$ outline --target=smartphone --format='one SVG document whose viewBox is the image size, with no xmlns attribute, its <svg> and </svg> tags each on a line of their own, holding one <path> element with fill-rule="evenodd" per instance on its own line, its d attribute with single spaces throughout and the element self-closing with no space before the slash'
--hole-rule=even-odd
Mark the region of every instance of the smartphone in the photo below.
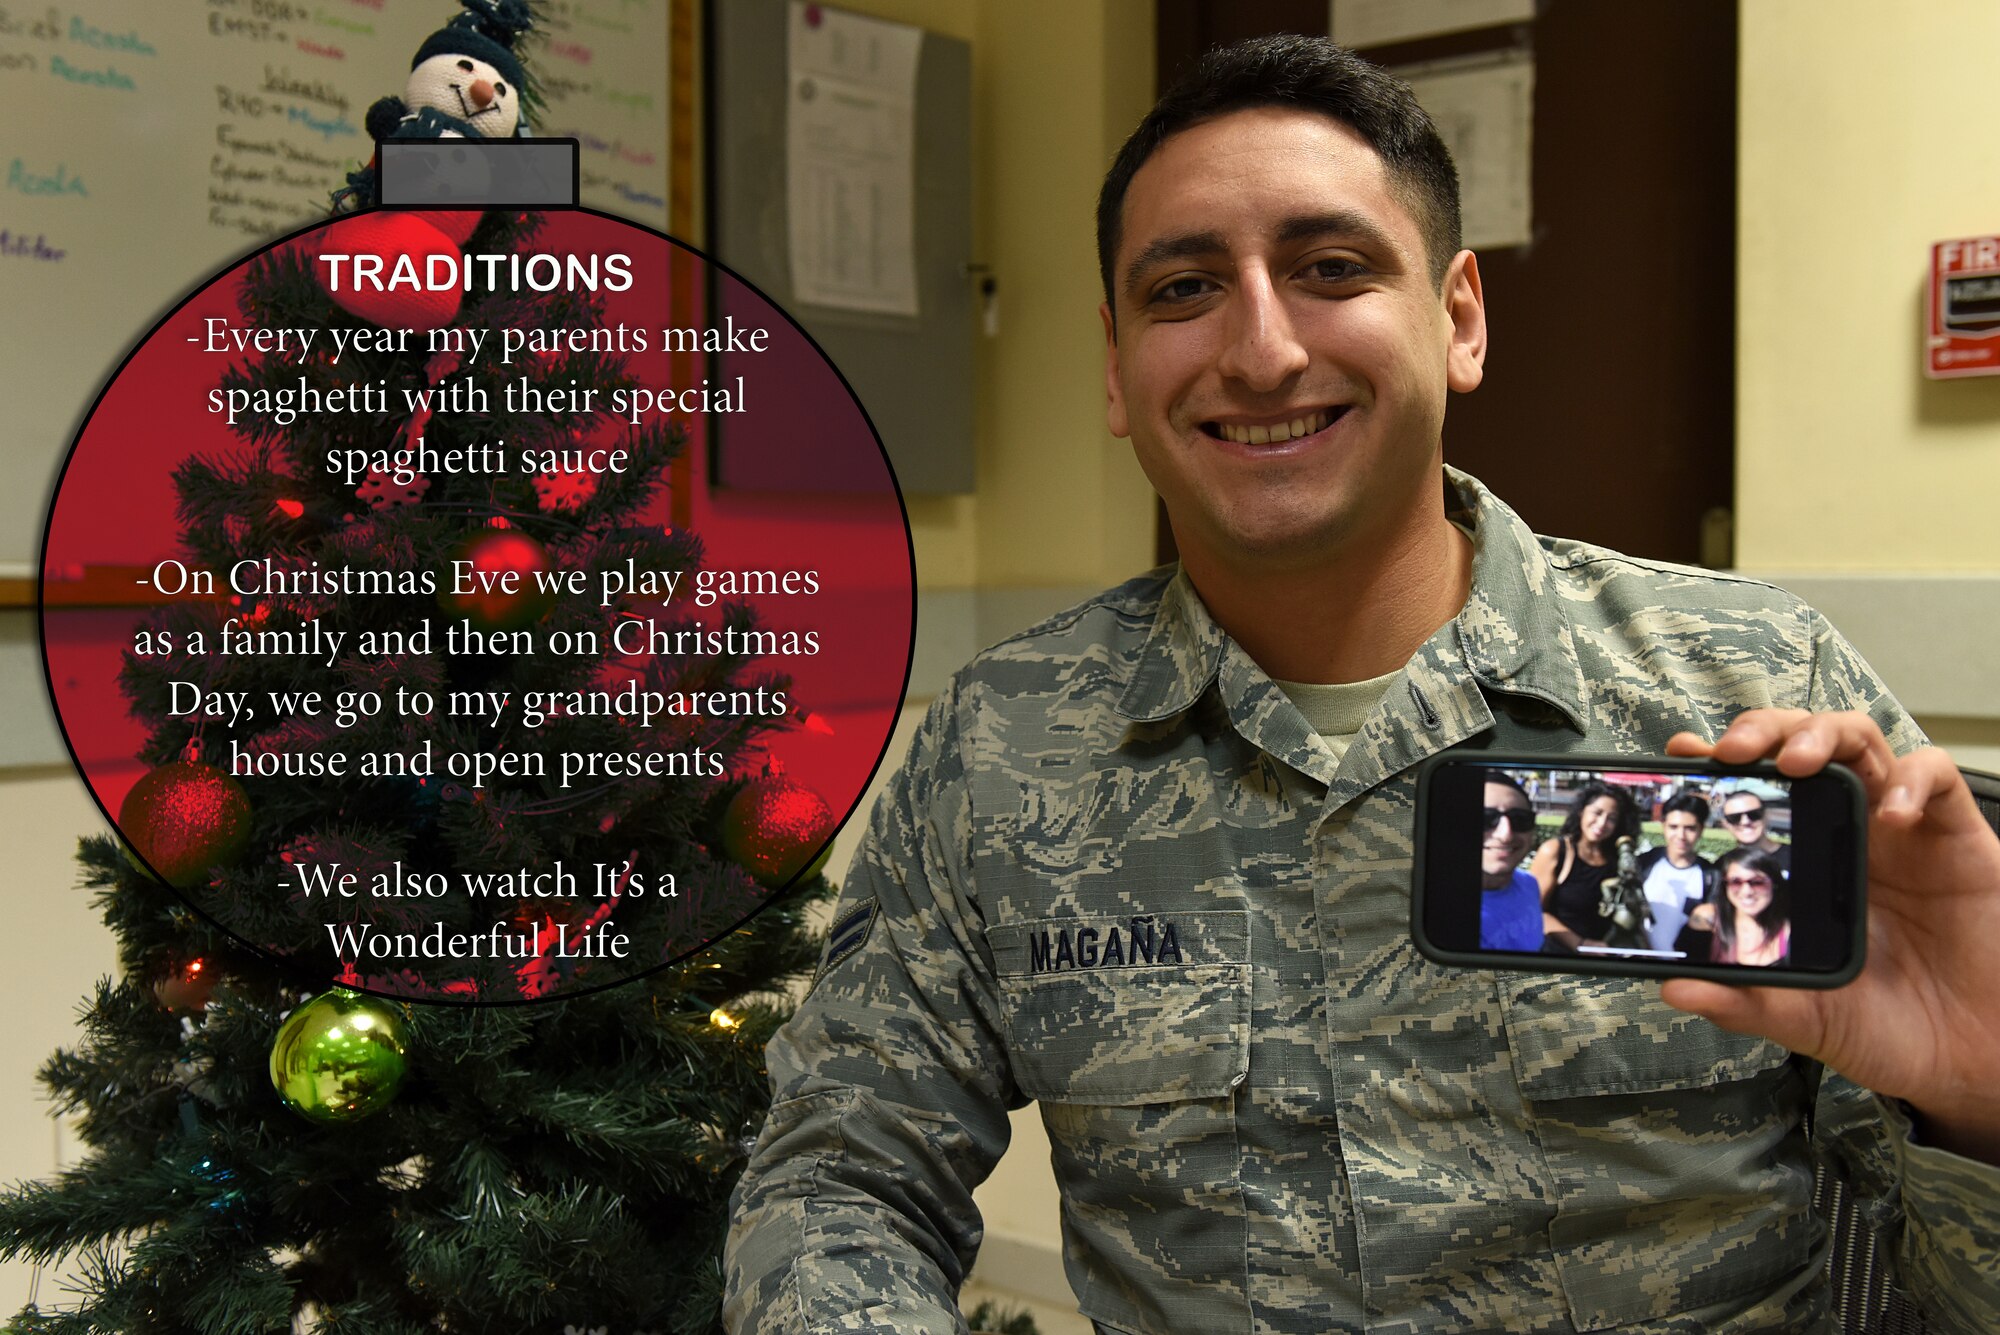
<svg viewBox="0 0 2000 1335">
<path fill-rule="evenodd" d="M 1788 778 L 1768 762 L 1726 767 L 1710 761 L 1641 756 L 1594 757 L 1445 752 L 1425 764 L 1417 783 L 1411 929 L 1417 949 L 1438 963 L 1503 969 L 1662 977 L 1693 976 L 1740 984 L 1830 988 L 1853 979 L 1865 958 L 1866 796 L 1857 777 L 1835 764 L 1808 778 Z"/>
</svg>

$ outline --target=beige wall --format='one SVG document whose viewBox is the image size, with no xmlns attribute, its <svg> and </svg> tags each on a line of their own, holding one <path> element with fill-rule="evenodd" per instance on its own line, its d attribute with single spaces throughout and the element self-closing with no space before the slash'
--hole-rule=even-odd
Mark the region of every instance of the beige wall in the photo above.
<svg viewBox="0 0 2000 1335">
<path fill-rule="evenodd" d="M 1153 499 L 1129 449 L 1106 433 L 1098 272 L 1093 233 L 1096 192 L 1109 159 L 1152 101 L 1153 27 L 1148 0 L 1066 5 L 989 0 L 981 8 L 980 47 L 988 74 L 980 96 L 977 158 L 988 254 L 1000 283 L 1002 326 L 982 361 L 975 581 L 982 586 L 1113 583 L 1152 565 Z"/>
<path fill-rule="evenodd" d="M 934 590 L 1110 585 L 1153 564 L 1154 496 L 1126 446 L 1106 431 L 1094 227 L 1095 194 L 1109 160 L 1153 98 L 1153 6 L 1149 0 L 1072 4 L 1016 0 L 848 0 L 847 7 L 973 42 L 975 253 L 999 281 L 1000 333 L 977 340 L 977 491 L 969 496 L 908 498 L 920 589 Z M 1043 1293 L 1061 1302 L 1057 1200 L 1038 1111 L 1030 1108 L 1014 1114 L 1014 1147 L 978 1196 L 990 1240 L 981 1269 L 1006 1289 Z M 858 822 L 842 834 L 829 867 L 843 868 L 858 834 Z M 921 708 L 907 711 L 889 755 L 901 757 Z"/>
<path fill-rule="evenodd" d="M 1109 585 L 1152 565 L 1152 495 L 1125 445 L 1109 437 L 1105 427 L 1092 217 L 1097 186 L 1113 152 L 1151 102 L 1153 30 L 1150 0 L 1107 0 L 1079 5 L 1017 0 L 850 0 L 846 7 L 970 41 L 974 49 L 974 252 L 998 281 L 1000 332 L 977 343 L 976 494 L 908 498 L 920 588 Z"/>
<path fill-rule="evenodd" d="M 59 1046 L 72 1046 L 80 1040 L 75 1015 L 96 981 L 117 971 L 116 945 L 80 884 L 80 869 L 74 859 L 78 838 L 105 830 L 104 820 L 72 772 L 66 766 L 0 770 L 0 848 L 7 850 L 4 884 L 12 916 L 10 980 L 4 993 L 9 1022 L 0 1032 L 0 1184 L 43 1177 L 80 1159 L 81 1149 L 66 1125 L 55 1120 L 35 1074 Z M 72 1267 L 39 1276 L 35 1264 L 22 1260 L 0 1264 L 0 1316 L 11 1316 L 37 1292 L 43 1304 L 66 1301 L 62 1278 Z"/>
<path fill-rule="evenodd" d="M 1983 56 L 2000 45 L 2000 5 L 1988 0 L 1936 0 L 1890 7 L 1854 0 L 1742 0 L 1741 39 L 1738 446 L 1738 563 L 1755 571 L 2000 569 L 2000 534 L 1991 499 L 2000 488 L 2000 377 L 1932 382 L 1921 376 L 1924 280 L 1933 241 L 2000 231 L 2000 170 L 1995 170 L 1993 84 Z"/>
</svg>

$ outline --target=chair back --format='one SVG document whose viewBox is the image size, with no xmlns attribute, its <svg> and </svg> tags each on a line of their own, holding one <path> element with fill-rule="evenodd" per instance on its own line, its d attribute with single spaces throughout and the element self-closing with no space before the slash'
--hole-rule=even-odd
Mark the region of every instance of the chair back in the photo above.
<svg viewBox="0 0 2000 1335">
<path fill-rule="evenodd" d="M 1821 1162 L 1816 1170 L 1814 1207 L 1827 1221 L 1833 1242 L 1828 1261 L 1828 1274 L 1833 1287 L 1836 1314 L 1842 1335 L 1927 1335 L 1928 1329 L 1920 1311 L 1893 1285 L 1887 1246 L 1859 1216 L 1847 1187 Z M 1962 773 L 1988 823 L 2000 833 L 2000 775 L 1962 768 Z"/>
</svg>

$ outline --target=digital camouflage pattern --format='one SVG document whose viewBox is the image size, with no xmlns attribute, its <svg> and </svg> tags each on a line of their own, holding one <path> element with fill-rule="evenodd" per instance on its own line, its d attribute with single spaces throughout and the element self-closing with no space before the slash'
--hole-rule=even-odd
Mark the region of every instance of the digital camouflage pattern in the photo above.
<svg viewBox="0 0 2000 1335">
<path fill-rule="evenodd" d="M 1810 1210 L 1814 1151 L 1802 1128 L 1817 1085 L 1817 1140 L 1870 1195 L 1877 1219 L 1901 1227 L 1902 1281 L 1940 1330 L 2000 1331 L 2000 1173 L 1911 1143 L 1906 1122 L 1869 1095 L 1766 1042 L 1729 1033 L 1658 1003 L 1656 983 L 1456 970 L 1424 960 L 1408 937 L 1414 766 L 1451 745 L 1563 752 L 1658 752 L 1683 727 L 1714 737 L 1746 707 L 1866 708 L 1901 751 L 1923 740 L 1900 707 L 1819 615 L 1774 587 L 1534 537 L 1514 514 L 1463 474 L 1448 476 L 1455 520 L 1476 537 L 1469 603 L 1421 648 L 1337 765 L 1286 696 L 1211 620 L 1183 576 L 1156 571 L 983 653 L 934 705 L 845 885 L 839 916 L 878 906 L 866 943 L 821 973 L 807 1002 L 767 1050 L 777 1099 L 742 1182 L 727 1262 L 732 1330 L 962 1331 L 953 1300 L 982 1236 L 971 1192 L 1007 1145 L 1006 1109 L 1039 1099 L 1064 1200 L 1065 1261 L 1082 1310 L 1104 1330 L 1125 1332 L 1536 1331 L 1750 1332 L 1831 1330 L 1823 1227 Z"/>
</svg>

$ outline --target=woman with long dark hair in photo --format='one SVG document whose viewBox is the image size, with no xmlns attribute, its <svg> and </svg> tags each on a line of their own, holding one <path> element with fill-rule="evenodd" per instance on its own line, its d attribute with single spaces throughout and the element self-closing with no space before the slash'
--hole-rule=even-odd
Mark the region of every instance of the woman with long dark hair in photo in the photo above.
<svg viewBox="0 0 2000 1335">
<path fill-rule="evenodd" d="M 1713 962 L 1765 966 L 1785 963 L 1789 953 L 1789 897 L 1786 873 L 1777 855 L 1749 847 L 1732 850 L 1717 860 L 1723 900 L 1716 908 L 1711 956 Z"/>
<path fill-rule="evenodd" d="M 1609 921 L 1600 914 L 1603 881 L 1618 874 L 1617 841 L 1622 837 L 1637 840 L 1641 826 L 1639 809 L 1629 793 L 1615 785 L 1592 780 L 1579 790 L 1557 835 L 1541 844 L 1529 869 L 1541 886 L 1545 928 L 1544 951 L 1572 953 L 1582 945 L 1602 945 Z"/>
</svg>

